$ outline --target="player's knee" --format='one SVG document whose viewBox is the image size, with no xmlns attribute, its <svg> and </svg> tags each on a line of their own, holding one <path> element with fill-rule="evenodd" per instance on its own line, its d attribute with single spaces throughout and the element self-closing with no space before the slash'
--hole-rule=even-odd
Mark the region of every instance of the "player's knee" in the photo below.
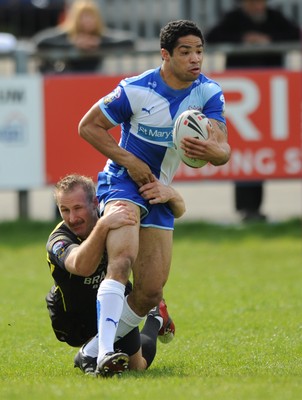
<svg viewBox="0 0 302 400">
<path fill-rule="evenodd" d="M 148 305 L 148 311 L 152 308 L 158 305 L 162 299 L 163 295 L 162 289 L 157 291 L 154 291 L 146 294 L 146 305 Z"/>
<path fill-rule="evenodd" d="M 143 312 L 146 314 L 150 311 L 149 310 L 158 305 L 162 299 L 163 294 L 162 289 L 158 288 L 159 289 L 153 288 L 148 290 L 140 291 L 138 292 L 135 300 L 136 304 L 139 304 Z"/>
<path fill-rule="evenodd" d="M 121 256 L 109 262 L 107 269 L 107 273 L 106 277 L 109 279 L 112 279 L 120 281 L 126 283 L 128 280 L 130 276 L 134 259 L 133 257 L 125 255 L 126 256 Z"/>
</svg>

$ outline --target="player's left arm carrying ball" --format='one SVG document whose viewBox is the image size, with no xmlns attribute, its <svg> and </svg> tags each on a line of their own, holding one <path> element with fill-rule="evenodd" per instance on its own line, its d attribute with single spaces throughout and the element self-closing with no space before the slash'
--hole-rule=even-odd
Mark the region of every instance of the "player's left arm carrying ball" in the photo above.
<svg viewBox="0 0 302 400">
<path fill-rule="evenodd" d="M 204 141 L 197 139 L 189 137 L 184 138 L 181 142 L 181 148 L 184 150 L 187 157 L 199 159 L 207 161 L 216 166 L 222 165 L 227 163 L 230 158 L 231 154 L 231 149 L 228 143 L 227 138 L 227 129 L 226 124 L 220 121 L 213 119 L 208 119 L 211 123 L 207 125 L 208 135 L 208 139 Z"/>
<path fill-rule="evenodd" d="M 168 203 L 172 211 L 175 218 L 180 218 L 186 211 L 185 207 L 185 203 L 181 195 L 171 186 L 165 185 L 158 180 L 154 176 L 154 181 L 144 185 L 140 187 L 139 192 L 141 196 L 151 204 Z"/>
<path fill-rule="evenodd" d="M 91 108 L 83 117 L 79 124 L 79 135 L 101 153 L 118 164 L 126 168 L 131 178 L 136 182 L 139 187 L 146 183 L 150 182 L 154 179 L 151 170 L 147 164 L 126 150 L 120 147 L 112 136 L 108 131 L 114 126 L 99 108 L 99 104 L 95 103 Z"/>
</svg>

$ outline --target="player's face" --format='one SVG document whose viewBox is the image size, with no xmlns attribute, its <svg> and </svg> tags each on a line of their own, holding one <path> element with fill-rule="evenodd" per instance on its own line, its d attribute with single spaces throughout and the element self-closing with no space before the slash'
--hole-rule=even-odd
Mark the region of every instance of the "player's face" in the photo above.
<svg viewBox="0 0 302 400">
<path fill-rule="evenodd" d="M 198 78 L 201 72 L 201 68 L 203 59 L 203 47 L 200 37 L 189 35 L 179 38 L 177 46 L 174 48 L 172 56 L 168 55 L 166 59 L 170 74 L 173 78 L 176 84 L 178 83 L 179 88 L 188 87 L 194 81 Z"/>
<path fill-rule="evenodd" d="M 96 223 L 98 218 L 97 209 L 97 199 L 92 203 L 88 201 L 87 196 L 85 192 L 81 186 L 79 186 L 74 188 L 71 192 L 67 193 L 59 192 L 57 195 L 57 201 L 58 205 L 62 218 L 71 231 L 75 234 L 82 239 L 86 239 L 89 235 Z"/>
</svg>

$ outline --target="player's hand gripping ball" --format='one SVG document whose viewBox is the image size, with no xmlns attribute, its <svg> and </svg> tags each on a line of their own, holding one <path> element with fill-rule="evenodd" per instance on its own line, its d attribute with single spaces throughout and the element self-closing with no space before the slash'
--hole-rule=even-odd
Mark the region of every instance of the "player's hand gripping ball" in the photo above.
<svg viewBox="0 0 302 400">
<path fill-rule="evenodd" d="M 200 168 L 207 164 L 207 161 L 202 160 L 193 158 L 186 157 L 184 150 L 180 147 L 182 139 L 186 137 L 193 137 L 202 140 L 206 140 L 208 136 L 207 126 L 210 122 L 206 116 L 197 110 L 188 110 L 184 112 L 176 119 L 173 130 L 173 140 L 175 148 L 179 155 L 182 161 L 187 165 L 194 168 Z"/>
</svg>

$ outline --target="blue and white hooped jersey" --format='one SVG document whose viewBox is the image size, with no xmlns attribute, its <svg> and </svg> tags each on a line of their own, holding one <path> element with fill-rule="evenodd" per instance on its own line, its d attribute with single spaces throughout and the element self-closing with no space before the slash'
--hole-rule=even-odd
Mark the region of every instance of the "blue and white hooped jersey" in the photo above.
<svg viewBox="0 0 302 400">
<path fill-rule="evenodd" d="M 122 80 L 112 92 L 99 100 L 99 107 L 108 119 L 115 125 L 121 124 L 121 137 L 119 145 L 147 163 L 156 177 L 165 184 L 170 184 L 180 163 L 180 159 L 173 145 L 172 133 L 174 122 L 181 113 L 189 109 L 195 109 L 201 111 L 209 118 L 225 122 L 224 113 L 225 102 L 221 88 L 218 83 L 201 74 L 197 80 L 188 88 L 180 90 L 173 89 L 166 85 L 160 74 L 160 67 L 147 71 L 140 75 Z M 104 170 L 110 174 L 122 173 L 123 168 L 109 159 Z"/>
</svg>

